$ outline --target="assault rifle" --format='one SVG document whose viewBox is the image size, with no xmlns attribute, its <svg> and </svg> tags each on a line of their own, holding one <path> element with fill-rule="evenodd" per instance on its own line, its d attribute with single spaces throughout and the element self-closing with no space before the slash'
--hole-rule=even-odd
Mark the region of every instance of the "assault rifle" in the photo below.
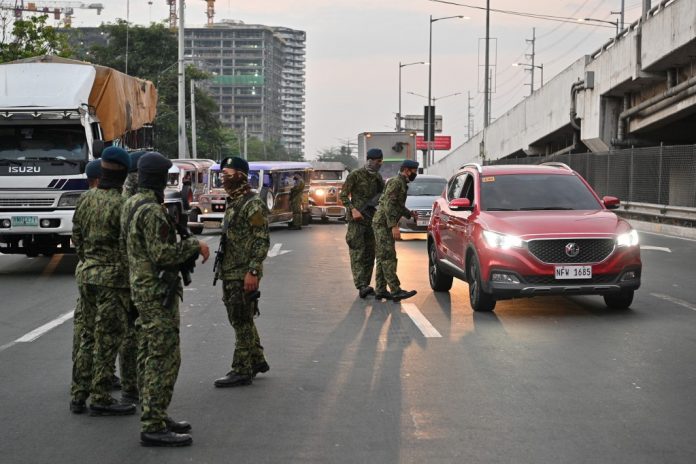
<svg viewBox="0 0 696 464">
<path fill-rule="evenodd" d="M 194 271 L 196 262 L 196 255 L 178 266 L 178 270 L 182 278 L 183 285 L 188 286 L 191 282 L 191 275 Z M 173 278 L 168 284 L 166 293 L 163 302 L 165 308 L 169 308 L 173 303 L 177 295 L 178 285 L 177 279 Z M 182 219 L 178 221 L 175 217 L 171 219 L 176 228 L 176 232 L 180 237 L 182 241 L 188 239 L 192 235 L 187 226 L 180 221 L 187 219 L 182 215 Z"/>
<path fill-rule="evenodd" d="M 358 209 L 365 221 L 371 222 L 374 216 L 382 194 L 381 190 L 375 195 L 367 201 L 367 202 L 363 207 Z"/>
</svg>

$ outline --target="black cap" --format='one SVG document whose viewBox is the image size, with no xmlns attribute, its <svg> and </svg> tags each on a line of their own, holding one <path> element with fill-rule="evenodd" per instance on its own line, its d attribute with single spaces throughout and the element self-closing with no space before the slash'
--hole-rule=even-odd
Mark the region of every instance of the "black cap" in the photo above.
<svg viewBox="0 0 696 464">
<path fill-rule="evenodd" d="M 227 157 L 220 161 L 220 168 L 221 170 L 225 168 L 231 168 L 248 174 L 249 170 L 249 165 L 247 161 L 240 157 L 235 156 L 231 157 Z"/>
<path fill-rule="evenodd" d="M 411 160 L 404 160 L 401 165 L 401 168 L 416 169 L 419 167 L 419 163 L 417 161 Z"/>
<path fill-rule="evenodd" d="M 172 166 L 172 162 L 167 158 L 158 152 L 147 152 L 141 156 L 138 162 L 138 173 L 160 173 L 162 172 L 167 173 Z"/>
<path fill-rule="evenodd" d="M 367 159 L 383 159 L 383 153 L 381 149 L 377 148 L 372 148 L 367 151 Z"/>
<path fill-rule="evenodd" d="M 141 157 L 147 152 L 143 150 L 138 150 L 140 151 L 135 151 L 130 153 L 130 168 L 129 172 L 137 172 L 138 168 L 138 162 Z"/>
<path fill-rule="evenodd" d="M 101 159 L 95 159 L 86 164 L 85 173 L 88 179 L 98 179 L 102 176 Z"/>
</svg>

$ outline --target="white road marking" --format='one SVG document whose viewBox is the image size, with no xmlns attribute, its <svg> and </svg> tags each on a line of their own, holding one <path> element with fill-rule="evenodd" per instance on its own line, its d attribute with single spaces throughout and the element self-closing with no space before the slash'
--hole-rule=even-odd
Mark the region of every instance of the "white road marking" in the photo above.
<svg viewBox="0 0 696 464">
<path fill-rule="evenodd" d="M 661 299 L 689 309 L 695 311 L 696 311 L 696 305 L 688 302 L 668 295 L 655 293 L 651 293 L 652 296 L 656 297 Z"/>
<path fill-rule="evenodd" d="M 74 311 L 70 311 L 47 323 L 32 331 L 17 339 L 14 343 L 18 343 L 31 342 L 35 340 L 52 329 L 62 324 L 73 317 Z"/>
<path fill-rule="evenodd" d="M 289 253 L 293 250 L 282 250 L 281 252 L 282 243 L 277 243 L 273 245 L 273 247 L 269 251 L 267 255 L 270 258 L 274 257 L 288 253 Z"/>
<path fill-rule="evenodd" d="M 640 248 L 642 250 L 650 250 L 661 251 L 665 252 L 670 253 L 672 252 L 670 248 L 666 247 L 653 246 L 645 245 L 641 245 Z"/>
<path fill-rule="evenodd" d="M 423 334 L 427 338 L 441 338 L 442 336 L 437 330 L 421 312 L 415 304 L 409 303 L 404 303 L 400 305 L 406 313 Z"/>
</svg>

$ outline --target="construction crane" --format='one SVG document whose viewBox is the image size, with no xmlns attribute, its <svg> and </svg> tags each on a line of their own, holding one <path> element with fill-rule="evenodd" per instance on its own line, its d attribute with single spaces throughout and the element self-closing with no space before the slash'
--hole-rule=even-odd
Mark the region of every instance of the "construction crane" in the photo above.
<svg viewBox="0 0 696 464">
<path fill-rule="evenodd" d="M 96 10 L 99 16 L 104 8 L 102 3 L 89 3 L 62 1 L 34 1 L 25 3 L 23 0 L 16 0 L 14 6 L 4 5 L 0 5 L 0 9 L 13 10 L 16 19 L 21 19 L 24 12 L 32 13 L 53 14 L 55 20 L 60 20 L 62 14 L 63 18 L 64 27 L 68 28 L 71 27 L 74 9 L 87 9 Z"/>
<path fill-rule="evenodd" d="M 165 0 L 169 6 L 169 26 L 172 30 L 177 28 L 178 17 L 177 14 L 177 0 Z M 214 8 L 215 0 L 205 0 L 206 4 L 206 10 L 207 22 L 208 28 L 214 24 L 214 16 L 215 12 Z"/>
</svg>

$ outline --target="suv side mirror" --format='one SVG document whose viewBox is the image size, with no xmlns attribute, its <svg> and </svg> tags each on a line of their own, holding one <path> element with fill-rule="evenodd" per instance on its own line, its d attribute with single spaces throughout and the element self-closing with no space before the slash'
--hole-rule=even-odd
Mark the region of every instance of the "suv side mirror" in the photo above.
<svg viewBox="0 0 696 464">
<path fill-rule="evenodd" d="M 617 197 L 609 196 L 604 196 L 602 200 L 604 204 L 607 209 L 618 209 L 620 206 L 620 201 Z"/>
<path fill-rule="evenodd" d="M 471 210 L 472 208 L 471 201 L 467 198 L 456 198 L 458 199 L 453 199 L 449 204 L 449 208 L 453 210 Z"/>
<path fill-rule="evenodd" d="M 92 153 L 93 159 L 97 159 L 100 158 L 103 151 L 105 147 L 105 145 L 103 140 L 95 139 L 94 141 L 93 139 L 92 149 Z"/>
</svg>

